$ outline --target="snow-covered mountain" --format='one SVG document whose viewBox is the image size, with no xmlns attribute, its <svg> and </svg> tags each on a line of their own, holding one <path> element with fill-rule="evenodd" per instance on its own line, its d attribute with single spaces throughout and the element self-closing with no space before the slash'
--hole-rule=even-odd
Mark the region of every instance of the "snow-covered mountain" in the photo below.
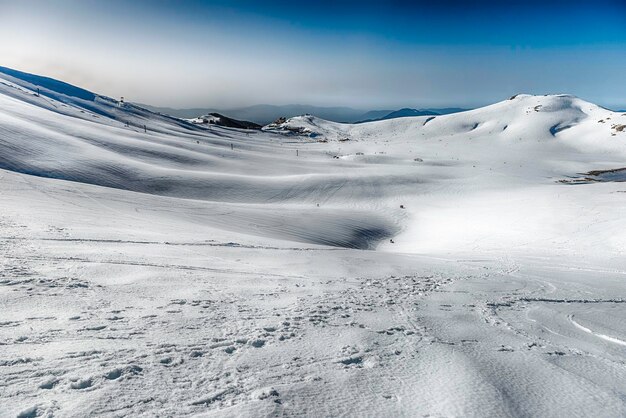
<svg viewBox="0 0 626 418">
<path fill-rule="evenodd" d="M 0 68 L 0 382 L 0 416 L 228 415 L 526 416 L 621 416 L 626 414 L 626 323 L 624 275 L 626 271 L 626 114 L 613 112 L 569 95 L 517 96 L 483 108 L 447 115 L 408 117 L 354 125 L 331 122 L 309 115 L 282 120 L 255 131 L 211 125 L 209 129 L 47 78 Z"/>
<path fill-rule="evenodd" d="M 346 140 L 367 141 L 381 136 L 397 138 L 413 137 L 417 140 L 448 136 L 473 138 L 492 137 L 513 138 L 524 141 L 524 136 L 545 139 L 555 138 L 556 134 L 571 128 L 580 129 L 592 127 L 601 135 L 596 141 L 599 146 L 616 146 L 620 149 L 622 143 L 603 139 L 609 136 L 615 136 L 624 129 L 620 112 L 613 112 L 569 95 L 548 95 L 544 96 L 518 95 L 493 105 L 469 111 L 445 115 L 427 115 L 419 117 L 407 117 L 396 120 L 384 120 L 361 124 L 342 124 L 324 120 L 311 115 L 300 116 L 284 120 L 266 126 L 264 130 L 285 134 L 292 134 L 296 133 L 320 140 Z"/>
</svg>

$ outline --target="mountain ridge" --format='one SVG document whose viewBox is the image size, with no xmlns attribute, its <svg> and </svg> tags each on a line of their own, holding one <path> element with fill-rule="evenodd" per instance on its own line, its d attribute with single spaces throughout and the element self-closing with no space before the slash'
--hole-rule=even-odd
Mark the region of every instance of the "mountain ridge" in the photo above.
<svg viewBox="0 0 626 418">
<path fill-rule="evenodd" d="M 140 106 L 155 112 L 185 119 L 190 119 L 213 113 L 218 113 L 239 120 L 252 122 L 262 126 L 269 124 L 281 117 L 288 118 L 308 114 L 313 114 L 323 119 L 341 123 L 358 123 L 416 115 L 407 113 L 408 109 L 417 112 L 428 112 L 439 115 L 458 112 L 468 109 L 460 108 L 430 108 L 418 110 L 409 108 L 365 111 L 348 107 L 329 107 L 297 104 L 283 105 L 276 105 L 262 104 L 232 109 L 200 108 L 192 108 L 178 109 L 166 107 L 160 107 L 144 104 L 136 103 Z"/>
</svg>

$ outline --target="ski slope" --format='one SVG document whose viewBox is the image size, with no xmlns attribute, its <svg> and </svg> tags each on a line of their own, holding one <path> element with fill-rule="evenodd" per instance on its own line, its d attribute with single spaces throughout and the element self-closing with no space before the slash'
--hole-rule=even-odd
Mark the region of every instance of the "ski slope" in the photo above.
<svg viewBox="0 0 626 418">
<path fill-rule="evenodd" d="M 486 107 L 450 115 L 401 118 L 353 125 L 333 123 L 306 114 L 257 131 L 199 126 L 49 79 L 0 67 L 0 416 L 421 416 L 621 416 L 626 414 L 626 183 L 626 117 L 569 95 L 517 96 Z"/>
</svg>

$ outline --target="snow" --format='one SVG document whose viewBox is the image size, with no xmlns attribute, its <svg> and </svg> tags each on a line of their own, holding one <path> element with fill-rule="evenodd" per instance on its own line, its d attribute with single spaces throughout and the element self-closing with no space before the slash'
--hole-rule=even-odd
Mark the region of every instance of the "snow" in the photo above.
<svg viewBox="0 0 626 418">
<path fill-rule="evenodd" d="M 205 115 L 200 117 L 189 119 L 185 119 L 190 123 L 202 125 L 203 124 L 215 124 L 220 122 L 220 117 L 219 117 L 212 115 Z"/>
<path fill-rule="evenodd" d="M 479 109 L 450 115 L 402 118 L 354 125 L 332 123 L 312 116 L 295 117 L 280 125 L 249 132 L 215 126 L 208 130 L 111 99 L 0 69 L 0 416 L 257 416 L 261 415 L 362 416 L 622 416 L 626 414 L 626 286 L 626 187 L 614 170 L 626 167 L 626 133 L 613 128 L 626 123 L 626 117 L 568 95 L 521 96 Z"/>
</svg>

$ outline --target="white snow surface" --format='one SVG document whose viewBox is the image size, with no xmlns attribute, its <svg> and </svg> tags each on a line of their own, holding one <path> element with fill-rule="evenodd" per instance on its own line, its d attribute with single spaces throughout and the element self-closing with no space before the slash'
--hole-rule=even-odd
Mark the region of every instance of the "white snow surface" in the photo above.
<svg viewBox="0 0 626 418">
<path fill-rule="evenodd" d="M 476 110 L 444 116 L 403 118 L 355 125 L 339 124 L 304 115 L 258 132 L 215 127 L 209 130 L 107 98 L 0 71 L 0 417 L 169 416 L 575 416 L 613 417 L 626 415 L 626 185 L 624 172 L 587 173 L 626 167 L 626 117 L 568 95 L 520 96 Z"/>
</svg>

